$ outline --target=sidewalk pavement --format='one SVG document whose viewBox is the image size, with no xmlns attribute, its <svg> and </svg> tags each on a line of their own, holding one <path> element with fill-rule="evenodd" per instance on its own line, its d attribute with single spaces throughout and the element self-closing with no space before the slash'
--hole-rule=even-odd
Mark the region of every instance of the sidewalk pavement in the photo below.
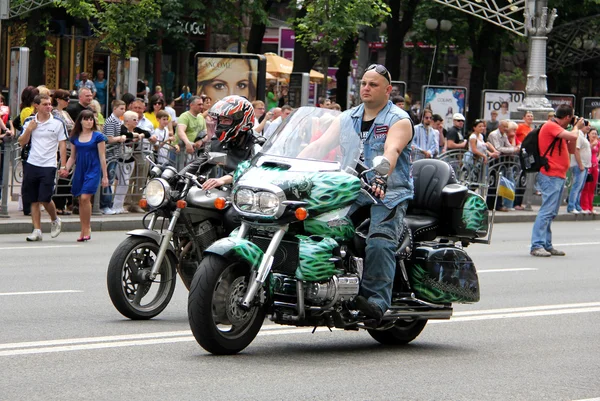
<svg viewBox="0 0 600 401">
<path fill-rule="evenodd" d="M 142 221 L 143 213 L 131 213 L 114 215 L 92 215 L 91 223 L 92 231 L 126 231 L 136 229 L 143 228 Z M 9 217 L 0 216 L 0 234 L 29 234 L 32 230 L 31 217 L 23 215 L 22 211 L 18 211 L 18 203 L 11 200 L 8 204 L 8 213 Z M 539 206 L 534 205 L 532 211 L 522 211 L 496 212 L 494 220 L 494 223 L 524 223 L 528 222 L 533 223 L 539 209 Z M 561 207 L 555 221 L 585 221 L 600 220 L 600 215 L 584 214 L 575 215 L 566 212 L 566 205 Z M 63 232 L 77 232 L 80 230 L 79 215 L 70 215 L 68 216 L 60 216 L 63 223 Z M 50 233 L 50 219 L 47 212 L 42 212 L 42 232 Z"/>
</svg>

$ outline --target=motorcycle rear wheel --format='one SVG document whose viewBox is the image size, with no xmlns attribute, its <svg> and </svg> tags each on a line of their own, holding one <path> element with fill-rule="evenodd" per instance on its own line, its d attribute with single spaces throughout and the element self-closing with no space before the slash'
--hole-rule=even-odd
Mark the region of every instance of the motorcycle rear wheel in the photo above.
<svg viewBox="0 0 600 401">
<path fill-rule="evenodd" d="M 151 239 L 143 237 L 129 237 L 120 244 L 110 260 L 107 273 L 107 286 L 110 299 L 117 310 L 123 315 L 133 320 L 145 320 L 153 318 L 162 312 L 171 300 L 176 284 L 176 263 L 173 256 L 168 252 L 165 256 L 154 281 L 140 280 L 138 275 L 133 272 L 137 269 L 141 273 L 149 272 L 159 251 L 159 245 Z"/>
<path fill-rule="evenodd" d="M 240 307 L 239 301 L 247 290 L 250 270 L 248 265 L 237 263 L 231 263 L 218 255 L 207 255 L 202 261 L 194 276 L 188 298 L 188 317 L 191 330 L 198 344 L 208 352 L 219 355 L 230 355 L 238 353 L 247 347 L 254 339 L 262 326 L 266 313 L 264 307 L 254 306 L 249 310 L 245 310 Z"/>
<path fill-rule="evenodd" d="M 409 343 L 417 337 L 423 330 L 428 320 L 419 320 L 407 321 L 403 320 L 396 323 L 395 326 L 387 330 L 368 330 L 369 333 L 375 340 L 384 345 L 404 345 Z"/>
</svg>

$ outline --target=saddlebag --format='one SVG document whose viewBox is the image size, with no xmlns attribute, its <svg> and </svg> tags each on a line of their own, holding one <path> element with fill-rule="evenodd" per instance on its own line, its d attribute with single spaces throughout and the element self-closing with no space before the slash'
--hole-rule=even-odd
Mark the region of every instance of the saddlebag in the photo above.
<svg viewBox="0 0 600 401">
<path fill-rule="evenodd" d="M 435 244 L 431 243 L 418 247 L 413 251 L 411 259 L 406 261 L 406 266 L 409 280 L 413 290 L 419 299 L 434 303 L 471 303 L 478 302 L 480 298 L 478 276 L 473 262 L 464 250 L 445 244 Z"/>
<path fill-rule="evenodd" d="M 454 192 L 444 191 L 443 214 L 447 219 L 447 223 L 444 230 L 446 235 L 448 235 L 472 239 L 485 237 L 488 232 L 488 220 L 489 212 L 485 200 L 479 195 L 470 190 L 463 194 L 458 191 Z"/>
</svg>

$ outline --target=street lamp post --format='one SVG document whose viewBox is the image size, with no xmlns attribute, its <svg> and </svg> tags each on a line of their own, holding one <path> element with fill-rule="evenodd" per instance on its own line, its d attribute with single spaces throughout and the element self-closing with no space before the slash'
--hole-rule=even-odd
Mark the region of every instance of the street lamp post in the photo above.
<svg viewBox="0 0 600 401">
<path fill-rule="evenodd" d="M 440 32 L 448 32 L 452 27 L 451 21 L 445 20 L 438 21 L 437 19 L 430 18 L 425 21 L 425 25 L 427 29 L 431 31 L 435 31 L 435 45 L 433 59 L 428 80 L 428 86 L 431 82 L 431 78 L 435 67 L 437 71 L 437 52 L 440 39 Z"/>
<path fill-rule="evenodd" d="M 547 120 L 547 114 L 554 110 L 546 97 L 547 91 L 546 57 L 547 36 L 551 31 L 558 12 L 554 8 L 548 16 L 548 0 L 528 0 L 524 9 L 525 25 L 529 43 L 528 62 L 528 69 L 525 98 L 522 103 L 517 109 L 517 115 L 511 115 L 511 119 L 520 119 L 524 111 L 531 111 L 534 116 L 534 121 L 539 124 Z M 525 210 L 532 211 L 531 205 L 535 180 L 535 173 L 526 173 L 526 188 L 524 196 Z"/>
<path fill-rule="evenodd" d="M 527 2 L 525 10 L 525 21 L 529 42 L 528 73 L 526 87 L 526 95 L 522 105 L 517 108 L 521 113 L 525 111 L 533 111 L 535 121 L 546 121 L 548 112 L 554 111 L 549 101 L 545 96 L 547 92 L 546 57 L 547 36 L 551 31 L 557 15 L 556 9 L 553 9 L 549 15 L 547 6 L 548 0 L 531 0 Z"/>
</svg>

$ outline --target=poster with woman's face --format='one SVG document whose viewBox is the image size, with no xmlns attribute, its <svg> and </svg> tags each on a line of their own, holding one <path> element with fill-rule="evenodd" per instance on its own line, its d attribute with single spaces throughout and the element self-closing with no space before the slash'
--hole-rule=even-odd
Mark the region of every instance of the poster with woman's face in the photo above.
<svg viewBox="0 0 600 401">
<path fill-rule="evenodd" d="M 249 54 L 215 53 L 197 53 L 196 58 L 197 88 L 196 95 L 205 95 L 211 98 L 213 103 L 227 96 L 236 95 L 244 97 L 251 101 L 264 98 L 264 78 L 265 74 L 264 69 L 264 60 L 261 64 L 261 56 Z"/>
</svg>

